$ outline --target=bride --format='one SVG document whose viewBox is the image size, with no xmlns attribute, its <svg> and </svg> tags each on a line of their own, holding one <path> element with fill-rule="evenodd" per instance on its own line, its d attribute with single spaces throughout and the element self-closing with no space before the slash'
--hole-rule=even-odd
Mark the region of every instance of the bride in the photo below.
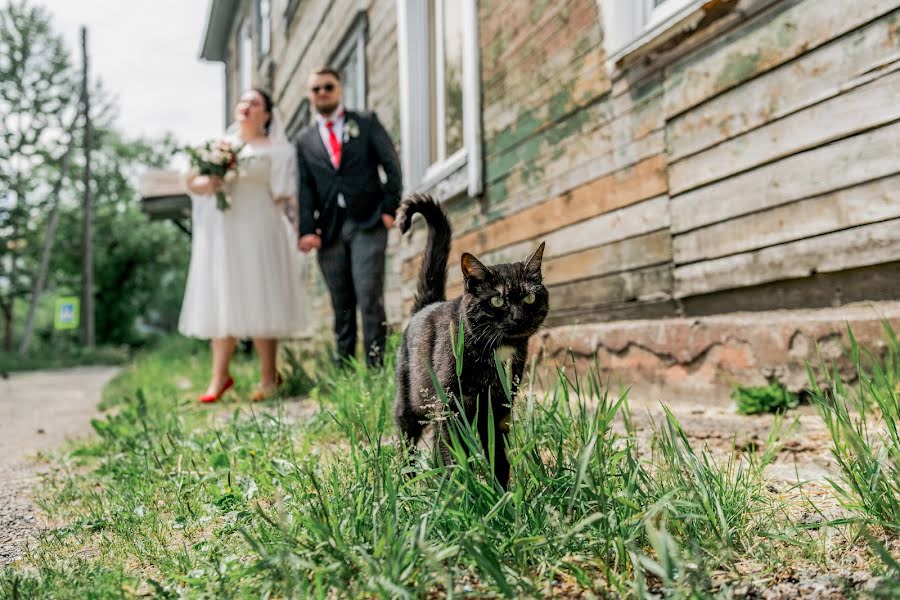
<svg viewBox="0 0 900 600">
<path fill-rule="evenodd" d="M 260 386 L 251 398 L 261 400 L 273 394 L 278 386 L 276 369 L 277 339 L 292 336 L 303 328 L 304 304 L 299 258 L 294 248 L 295 233 L 284 214 L 284 203 L 294 204 L 296 195 L 296 157 L 275 114 L 270 96 L 257 88 L 242 95 L 234 110 L 235 122 L 227 134 L 243 146 L 238 155 L 237 177 L 231 184 L 213 176 L 190 176 L 186 183 L 192 195 L 193 232 L 191 260 L 178 330 L 186 336 L 212 340 L 212 378 L 200 402 L 216 402 L 234 383 L 228 367 L 238 338 L 252 337 L 260 362 Z M 224 211 L 218 209 L 214 193 L 222 189 L 229 195 L 231 207 Z"/>
</svg>

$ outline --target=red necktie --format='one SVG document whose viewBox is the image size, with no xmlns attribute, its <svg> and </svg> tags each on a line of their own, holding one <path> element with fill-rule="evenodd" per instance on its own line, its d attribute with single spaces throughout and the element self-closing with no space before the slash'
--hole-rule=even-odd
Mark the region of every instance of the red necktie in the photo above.
<svg viewBox="0 0 900 600">
<path fill-rule="evenodd" d="M 342 148 L 341 143 L 338 139 L 334 131 L 334 121 L 327 121 L 326 126 L 329 132 L 329 143 L 331 150 L 331 156 L 333 164 L 336 170 L 340 165 Z"/>
</svg>

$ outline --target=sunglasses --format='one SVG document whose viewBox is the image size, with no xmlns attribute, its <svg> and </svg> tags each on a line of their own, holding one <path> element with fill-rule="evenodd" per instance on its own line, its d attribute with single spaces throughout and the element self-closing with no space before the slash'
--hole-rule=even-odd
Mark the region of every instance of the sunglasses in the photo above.
<svg viewBox="0 0 900 600">
<path fill-rule="evenodd" d="M 321 91 L 327 92 L 329 93 L 334 91 L 336 87 L 334 83 L 329 83 L 319 86 L 314 86 L 309 89 L 313 94 L 317 94 Z"/>
</svg>

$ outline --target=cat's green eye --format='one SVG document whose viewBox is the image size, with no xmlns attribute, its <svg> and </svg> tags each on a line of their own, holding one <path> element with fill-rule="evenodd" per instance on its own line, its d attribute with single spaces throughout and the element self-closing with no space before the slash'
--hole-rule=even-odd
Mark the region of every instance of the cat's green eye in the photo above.
<svg viewBox="0 0 900 600">
<path fill-rule="evenodd" d="M 526 304 L 532 304 L 535 302 L 536 298 L 534 293 L 532 292 L 523 298 L 523 302 Z"/>
<path fill-rule="evenodd" d="M 503 306 L 504 302 L 503 298 L 500 296 L 496 296 L 491 298 L 491 303 L 493 307 L 499 308 Z"/>
</svg>

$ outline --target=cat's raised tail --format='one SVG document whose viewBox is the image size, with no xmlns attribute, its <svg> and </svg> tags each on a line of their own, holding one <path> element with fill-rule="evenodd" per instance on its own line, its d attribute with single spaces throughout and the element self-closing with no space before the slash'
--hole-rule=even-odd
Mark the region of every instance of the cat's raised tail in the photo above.
<svg viewBox="0 0 900 600">
<path fill-rule="evenodd" d="M 413 216 L 418 213 L 424 217 L 428 225 L 429 229 L 424 258 L 419 275 L 416 294 L 412 311 L 412 315 L 431 303 L 445 300 L 447 265 L 452 236 L 452 229 L 445 212 L 430 196 L 415 194 L 403 200 L 397 212 L 397 225 L 402 233 L 407 233 L 411 226 Z"/>
</svg>

